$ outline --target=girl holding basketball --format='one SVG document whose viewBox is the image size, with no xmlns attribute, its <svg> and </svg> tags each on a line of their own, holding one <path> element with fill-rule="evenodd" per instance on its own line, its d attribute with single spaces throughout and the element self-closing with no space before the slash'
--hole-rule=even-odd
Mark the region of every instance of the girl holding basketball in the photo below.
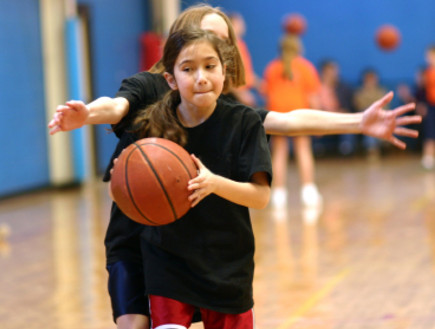
<svg viewBox="0 0 435 329">
<path fill-rule="evenodd" d="M 252 285 L 254 265 L 254 238 L 248 208 L 265 208 L 269 199 L 272 170 L 267 140 L 260 118 L 252 109 L 240 104 L 229 103 L 218 98 L 224 89 L 226 69 L 231 70 L 231 47 L 213 33 L 199 30 L 180 30 L 169 35 L 164 50 L 162 62 L 165 68 L 164 76 L 172 90 L 166 94 L 162 100 L 138 113 L 134 126 L 137 137 L 167 137 L 183 145 L 192 156 L 199 170 L 198 176 L 190 181 L 188 187 L 191 192 L 192 209 L 178 221 L 164 226 L 144 227 L 142 235 L 142 248 L 145 264 L 145 282 L 149 300 L 152 328 L 172 326 L 179 328 L 189 328 L 196 306 L 200 309 L 205 328 L 253 328 L 253 300 Z"/>
<path fill-rule="evenodd" d="M 75 129 L 87 124 L 113 124 L 115 134 L 120 138 L 112 159 L 117 158 L 122 149 L 135 140 L 129 130 L 138 110 L 160 99 L 169 88 L 163 76 L 161 67 L 157 66 L 153 72 L 141 72 L 123 81 L 115 98 L 102 97 L 86 105 L 80 101 L 70 101 L 58 107 L 49 125 L 51 134 Z M 120 212 L 115 203 L 113 204 L 105 242 L 106 246 L 107 266 L 109 273 L 109 291 L 112 303 L 114 319 L 119 328 L 137 328 L 146 329 L 148 325 L 148 302 L 144 295 L 142 260 L 139 245 L 139 236 L 143 226 L 132 221 Z M 297 110 L 287 113 L 270 112 L 261 109 L 257 110 L 262 120 L 267 133 L 286 136 L 321 134 L 361 133 L 388 140 L 398 147 L 405 148 L 405 144 L 396 138 L 393 134 L 416 137 L 418 132 L 405 129 L 399 126 L 419 122 L 419 117 L 398 118 L 400 115 L 413 109 L 413 105 L 409 104 L 391 111 L 385 111 L 381 108 L 391 100 L 394 94 L 390 93 L 375 103 L 363 113 L 353 114 L 330 113 L 322 111 L 308 110 Z M 213 31 L 231 45 L 235 45 L 236 40 L 229 18 L 221 10 L 205 5 L 187 8 L 172 25 L 171 33 L 187 26 L 191 26 Z M 236 50 L 234 61 L 234 74 L 226 79 L 235 87 L 243 85 L 243 67 Z M 109 169 L 113 166 L 111 161 L 104 180 L 110 179 Z"/>
</svg>

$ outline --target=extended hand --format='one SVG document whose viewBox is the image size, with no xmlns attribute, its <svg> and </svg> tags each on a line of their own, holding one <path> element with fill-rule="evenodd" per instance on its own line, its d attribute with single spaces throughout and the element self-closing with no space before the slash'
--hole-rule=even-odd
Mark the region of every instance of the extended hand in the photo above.
<svg viewBox="0 0 435 329">
<path fill-rule="evenodd" d="M 361 124 L 361 130 L 363 134 L 386 140 L 399 148 L 404 149 L 406 148 L 406 144 L 395 137 L 394 135 L 405 136 L 415 138 L 418 136 L 418 131 L 409 128 L 401 127 L 406 125 L 420 123 L 422 119 L 420 115 L 402 116 L 402 115 L 415 109 L 415 103 L 409 103 L 391 110 L 385 110 L 382 108 L 391 101 L 393 97 L 393 92 L 389 92 L 383 97 L 375 102 L 367 109 L 363 113 Z"/>
<path fill-rule="evenodd" d="M 214 192 L 215 186 L 215 175 L 207 169 L 204 165 L 196 156 L 192 154 L 191 156 L 195 163 L 199 171 L 198 176 L 190 180 L 188 184 L 188 190 L 194 192 L 189 196 L 189 200 L 191 203 L 191 207 L 195 206 L 203 199 L 210 194 Z"/>
<path fill-rule="evenodd" d="M 54 134 L 61 131 L 68 131 L 76 129 L 82 127 L 85 123 L 89 115 L 89 108 L 81 101 L 69 101 L 64 104 L 58 106 L 52 120 L 49 122 L 48 126 L 50 129 L 50 135 Z"/>
</svg>

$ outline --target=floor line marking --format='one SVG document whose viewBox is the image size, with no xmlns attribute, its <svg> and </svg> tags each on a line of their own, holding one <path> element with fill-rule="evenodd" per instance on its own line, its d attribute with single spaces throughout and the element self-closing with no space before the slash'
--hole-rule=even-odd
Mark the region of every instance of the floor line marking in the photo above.
<svg viewBox="0 0 435 329">
<path fill-rule="evenodd" d="M 277 329 L 285 329 L 297 321 L 302 316 L 315 306 L 316 304 L 324 298 L 341 282 L 349 275 L 351 269 L 345 269 L 339 273 L 327 282 L 322 289 L 317 292 L 308 299 L 292 314 L 289 317 L 284 323 L 277 327 Z"/>
</svg>

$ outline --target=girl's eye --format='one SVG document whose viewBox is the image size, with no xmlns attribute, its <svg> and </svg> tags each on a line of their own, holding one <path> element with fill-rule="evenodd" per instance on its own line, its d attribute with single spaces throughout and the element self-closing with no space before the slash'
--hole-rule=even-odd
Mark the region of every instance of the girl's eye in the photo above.
<svg viewBox="0 0 435 329">
<path fill-rule="evenodd" d="M 216 67 L 216 64 L 210 64 L 205 67 L 208 69 L 212 69 Z"/>
<path fill-rule="evenodd" d="M 181 70 L 185 72 L 190 72 L 191 70 L 191 68 L 189 67 L 185 67 Z"/>
</svg>

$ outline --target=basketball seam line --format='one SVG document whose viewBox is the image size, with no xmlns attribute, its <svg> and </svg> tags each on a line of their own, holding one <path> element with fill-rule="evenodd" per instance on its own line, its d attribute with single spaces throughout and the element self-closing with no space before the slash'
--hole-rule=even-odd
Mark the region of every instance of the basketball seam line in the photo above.
<svg viewBox="0 0 435 329">
<path fill-rule="evenodd" d="M 161 180 L 157 172 L 146 154 L 139 146 L 139 144 L 135 143 L 134 143 L 139 150 L 141 152 L 145 159 L 148 163 L 150 167 L 158 181 L 165 195 L 173 213 L 175 221 L 177 218 L 177 214 L 170 198 L 166 190 L 164 185 Z M 156 145 L 156 144 L 150 143 L 148 144 Z M 161 146 L 157 144 L 158 147 L 159 146 L 160 147 Z M 167 150 L 166 148 L 162 147 L 163 148 Z"/>
<path fill-rule="evenodd" d="M 178 161 L 179 161 L 186 171 L 190 179 L 192 179 L 193 178 L 190 173 L 187 167 L 181 158 L 175 153 L 171 150 L 162 145 L 154 143 L 148 143 L 144 144 L 139 144 L 142 145 L 154 145 L 156 146 L 164 149 L 176 157 Z"/>
<path fill-rule="evenodd" d="M 143 213 L 138 206 L 135 201 L 129 185 L 128 174 L 128 169 L 127 171 L 128 165 L 128 160 L 131 156 L 132 155 L 134 150 L 132 150 L 126 159 L 125 174 L 125 178 L 128 194 L 129 192 L 130 198 L 134 206 L 139 213 L 144 219 L 153 224 L 157 225 L 158 224 L 152 221 L 146 216 Z M 134 144 L 137 146 L 137 145 L 135 142 Z"/>
</svg>

